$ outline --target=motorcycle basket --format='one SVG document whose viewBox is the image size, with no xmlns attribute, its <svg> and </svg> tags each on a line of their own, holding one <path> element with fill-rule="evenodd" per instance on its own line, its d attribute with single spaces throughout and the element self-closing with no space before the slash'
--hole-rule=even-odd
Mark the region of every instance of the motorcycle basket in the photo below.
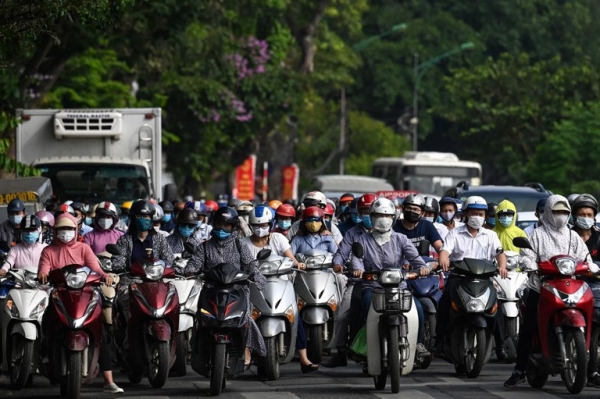
<svg viewBox="0 0 600 399">
<path fill-rule="evenodd" d="M 374 289 L 372 292 L 372 305 L 375 311 L 379 313 L 386 311 L 409 312 L 412 306 L 412 293 L 407 290 L 396 289 Z"/>
</svg>

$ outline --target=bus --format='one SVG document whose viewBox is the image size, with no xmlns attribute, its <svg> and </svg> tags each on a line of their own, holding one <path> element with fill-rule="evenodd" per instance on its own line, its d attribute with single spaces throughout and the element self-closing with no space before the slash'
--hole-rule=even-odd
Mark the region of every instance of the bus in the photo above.
<svg viewBox="0 0 600 399">
<path fill-rule="evenodd" d="M 372 169 L 372 176 L 386 179 L 397 190 L 414 190 L 420 193 L 438 196 L 442 196 L 446 190 L 457 185 L 460 181 L 465 181 L 471 186 L 481 185 L 482 169 L 479 163 L 471 161 L 461 161 L 454 153 L 430 152 L 412 152 L 407 152 L 401 157 L 388 157 L 375 159 Z"/>
</svg>

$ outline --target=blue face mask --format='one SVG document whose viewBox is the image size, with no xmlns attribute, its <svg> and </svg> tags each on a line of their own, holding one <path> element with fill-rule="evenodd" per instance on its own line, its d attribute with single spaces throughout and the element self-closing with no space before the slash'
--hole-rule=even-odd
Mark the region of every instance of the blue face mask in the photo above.
<svg viewBox="0 0 600 399">
<path fill-rule="evenodd" d="M 204 222 L 200 221 L 198 221 L 197 224 L 197 228 L 202 229 L 204 225 Z"/>
<path fill-rule="evenodd" d="M 290 227 L 291 229 L 291 221 L 289 220 L 279 220 L 277 223 L 278 227 L 282 230 L 288 230 Z"/>
<path fill-rule="evenodd" d="M 36 231 L 32 232 L 25 232 L 22 234 L 22 238 L 26 243 L 30 245 L 38 241 L 40 233 Z"/>
<path fill-rule="evenodd" d="M 436 220 L 437 223 L 443 223 L 443 218 L 442 220 L 441 216 L 438 216 Z"/>
<path fill-rule="evenodd" d="M 90 217 L 86 217 L 84 223 L 89 226 L 91 226 L 93 222 L 92 218 Z"/>
<path fill-rule="evenodd" d="M 192 227 L 181 225 L 183 226 L 179 226 L 178 229 L 179 232 L 182 237 L 186 238 L 190 237 L 193 233 L 195 229 Z"/>
<path fill-rule="evenodd" d="M 140 218 L 136 218 L 135 221 L 135 226 L 138 231 L 147 231 L 151 229 L 152 225 L 152 219 Z"/>
<path fill-rule="evenodd" d="M 163 220 L 166 224 L 167 223 L 172 220 L 172 214 L 168 213 L 163 216 Z"/>
<path fill-rule="evenodd" d="M 20 225 L 21 221 L 22 221 L 23 217 L 22 215 L 10 215 L 9 218 L 10 222 L 14 225 Z"/>
<path fill-rule="evenodd" d="M 366 228 L 373 228 L 372 222 L 370 216 L 371 215 L 363 215 L 362 218 L 362 222 Z"/>
<path fill-rule="evenodd" d="M 513 221 L 513 217 L 511 216 L 502 216 L 497 219 L 499 219 L 499 223 L 504 227 L 509 227 L 512 223 Z"/>
<path fill-rule="evenodd" d="M 340 213 L 344 213 L 348 207 L 348 205 L 342 205 L 340 208 Z"/>
<path fill-rule="evenodd" d="M 361 218 L 360 217 L 357 213 L 352 213 L 352 212 L 350 213 L 352 221 L 356 224 L 360 223 L 361 222 Z"/>
<path fill-rule="evenodd" d="M 487 222 L 490 226 L 495 227 L 496 225 L 496 221 L 495 217 L 489 217 L 487 220 Z"/>
<path fill-rule="evenodd" d="M 214 229 L 211 231 L 211 235 L 220 240 L 222 240 L 228 238 L 231 234 L 231 232 L 226 231 L 222 229 Z"/>
</svg>

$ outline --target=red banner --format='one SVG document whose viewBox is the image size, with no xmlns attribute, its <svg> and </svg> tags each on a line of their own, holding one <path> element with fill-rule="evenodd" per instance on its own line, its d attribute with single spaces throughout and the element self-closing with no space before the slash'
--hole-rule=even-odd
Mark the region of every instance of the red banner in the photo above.
<svg viewBox="0 0 600 399">
<path fill-rule="evenodd" d="M 242 200 L 255 200 L 255 189 L 256 155 L 251 155 L 246 159 L 242 165 L 236 167 L 235 174 L 235 187 L 232 194 L 233 197 Z"/>
<path fill-rule="evenodd" d="M 298 200 L 298 191 L 299 171 L 299 167 L 295 164 L 283 166 L 282 171 L 281 199 L 282 201 L 289 200 Z"/>
</svg>

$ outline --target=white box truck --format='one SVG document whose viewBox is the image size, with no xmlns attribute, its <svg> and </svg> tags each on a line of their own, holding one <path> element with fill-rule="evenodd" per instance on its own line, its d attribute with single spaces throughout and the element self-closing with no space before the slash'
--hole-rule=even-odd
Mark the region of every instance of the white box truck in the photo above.
<svg viewBox="0 0 600 399">
<path fill-rule="evenodd" d="M 42 175 L 51 179 L 54 193 L 64 200 L 84 201 L 90 203 L 106 200 L 119 204 L 125 201 L 146 198 L 162 199 L 162 171 L 161 108 L 125 108 L 121 109 L 18 109 L 17 114 L 19 122 L 16 132 L 16 161 L 41 169 Z"/>
</svg>

